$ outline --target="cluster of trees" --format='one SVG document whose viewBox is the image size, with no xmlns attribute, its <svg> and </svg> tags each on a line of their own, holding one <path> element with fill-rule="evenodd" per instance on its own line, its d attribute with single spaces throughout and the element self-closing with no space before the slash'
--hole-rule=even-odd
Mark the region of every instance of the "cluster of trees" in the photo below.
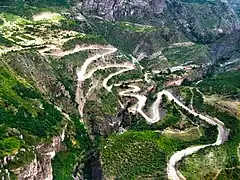
<svg viewBox="0 0 240 180">
<path fill-rule="evenodd" d="M 3 36 L 0 32 L 0 45 L 6 46 L 9 47 L 13 45 L 14 43 L 13 42 L 9 40 L 4 37 Z M 0 24 L 1 24 L 1 23 L 0 22 Z"/>
<path fill-rule="evenodd" d="M 166 163 L 166 156 L 164 152 L 159 148 L 155 140 L 158 138 L 158 134 L 153 132 L 133 132 L 129 131 L 121 135 L 113 135 L 108 138 L 102 141 L 100 148 L 102 156 L 103 166 L 103 172 L 106 178 L 114 177 L 117 179 L 134 179 L 146 175 L 150 175 L 156 172 L 156 171 L 161 172 L 161 175 L 164 176 L 164 172 Z M 162 179 L 163 177 L 157 177 Z"/>
<path fill-rule="evenodd" d="M 0 96 L 1 100 L 0 109 L 0 115 L 1 113 L 0 122 L 1 124 L 5 124 L 10 127 L 25 130 L 31 134 L 37 136 L 41 138 L 46 138 L 56 133 L 57 125 L 62 121 L 62 117 L 59 111 L 55 109 L 54 105 L 51 104 L 45 100 L 37 90 L 22 81 L 18 80 L 14 73 L 10 69 L 0 66 L 0 76 L 1 80 L 0 89 Z M 34 100 L 37 100 L 39 103 L 39 105 L 36 105 Z M 40 104 L 43 106 L 40 108 Z"/>
<path fill-rule="evenodd" d="M 190 105 L 192 97 L 192 94 L 190 89 L 188 88 L 182 88 L 181 90 L 180 88 L 181 94 L 181 95 L 184 99 L 185 100 L 185 104 L 186 106 Z"/>
<path fill-rule="evenodd" d="M 201 91 L 208 94 L 212 94 L 231 95 L 236 95 L 240 93 L 240 80 L 239 82 L 240 76 L 240 71 L 230 71 L 232 72 L 227 72 L 222 74 L 214 75 L 216 76 L 206 78 L 205 80 L 198 85 Z"/>
<path fill-rule="evenodd" d="M 108 84 L 113 84 L 118 82 L 130 80 L 143 79 L 144 77 L 144 75 L 142 71 L 138 69 L 137 70 L 133 70 L 128 72 L 126 72 L 117 76 L 115 76 L 109 80 Z"/>
<path fill-rule="evenodd" d="M 5 107 L 0 106 L 0 111 L 1 115 L 0 122 L 1 124 L 4 123 L 10 127 L 21 129 L 28 131 L 29 133 L 37 136 L 42 138 L 46 138 L 48 137 L 56 134 L 56 127 L 62 119 L 60 112 L 55 109 L 54 106 L 48 103 L 43 101 L 43 106 L 44 110 L 38 112 L 37 116 L 34 117 L 26 108 L 22 107 L 18 107 L 17 112 L 12 111 L 10 110 L 6 110 Z"/>
</svg>

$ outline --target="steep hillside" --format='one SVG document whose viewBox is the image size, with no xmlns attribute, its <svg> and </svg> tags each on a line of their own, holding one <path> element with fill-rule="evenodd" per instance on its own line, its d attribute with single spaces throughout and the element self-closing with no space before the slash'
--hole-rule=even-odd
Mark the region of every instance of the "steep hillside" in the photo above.
<svg viewBox="0 0 240 180">
<path fill-rule="evenodd" d="M 5 0 L 0 2 L 0 179 L 80 179 L 168 179 L 177 180 L 181 179 L 228 178 L 235 176 L 240 165 L 238 154 L 239 144 L 239 70 L 239 41 L 238 18 L 228 3 L 216 1 L 174 0 L 133 0 L 129 1 L 121 0 L 55 0 L 51 1 L 45 0 Z M 231 171 L 229 177 L 227 171 Z"/>
<path fill-rule="evenodd" d="M 73 9 L 77 12 L 81 13 L 83 10 L 83 15 L 88 14 L 99 16 L 108 21 L 126 21 L 138 24 L 161 27 L 166 27 L 170 29 L 175 29 L 179 31 L 191 40 L 203 43 L 208 43 L 214 40 L 223 34 L 231 32 L 238 24 L 238 20 L 235 14 L 229 5 L 226 3 L 218 1 L 186 1 L 174 0 L 170 1 L 158 0 L 148 1 L 144 0 L 138 1 L 133 0 L 129 1 L 120 0 L 116 1 L 111 0 L 99 1 L 90 1 L 86 0 L 82 2 L 72 1 L 76 4 Z"/>
<path fill-rule="evenodd" d="M 64 66 L 69 66 L 67 73 L 68 78 L 55 66 L 61 65 L 60 60 L 61 55 L 60 48 L 66 41 L 79 37 L 83 39 L 82 44 L 86 41 L 82 34 L 73 30 L 79 28 L 76 22 L 66 16 L 67 11 L 66 7 L 67 3 L 57 2 L 50 4 L 48 2 L 42 3 L 35 1 L 31 3 L 19 1 L 6 2 L 2 3 L 0 17 L 2 22 L 0 26 L 1 32 L 0 51 L 1 57 L 0 61 L 1 71 L 0 92 L 1 124 L 1 177 L 7 179 L 50 179 L 58 177 L 64 171 L 67 178 L 72 177 L 80 159 L 91 159 L 86 161 L 86 164 L 91 161 L 92 154 L 86 155 L 91 145 L 91 141 L 85 129 L 79 120 L 80 118 L 75 101 L 75 81 L 76 75 L 70 64 L 64 63 Z M 45 51 L 49 53 L 50 49 L 56 49 L 56 56 L 45 55 Z M 64 168 L 60 172 L 58 165 L 63 161 L 68 162 Z M 62 152 L 55 159 L 51 162 L 57 152 Z M 65 152 L 70 154 L 68 158 L 64 158 Z M 83 55 L 79 54 L 79 57 L 85 58 L 87 54 Z M 91 169 L 85 173 L 91 175 Z M 95 37 L 90 36 L 93 43 Z M 65 44 L 66 48 L 72 44 Z M 72 53 L 68 53 L 70 58 Z M 71 86 L 68 86 L 70 80 Z M 81 173 L 79 177 L 84 176 Z M 79 168 L 80 173 L 82 168 Z"/>
</svg>

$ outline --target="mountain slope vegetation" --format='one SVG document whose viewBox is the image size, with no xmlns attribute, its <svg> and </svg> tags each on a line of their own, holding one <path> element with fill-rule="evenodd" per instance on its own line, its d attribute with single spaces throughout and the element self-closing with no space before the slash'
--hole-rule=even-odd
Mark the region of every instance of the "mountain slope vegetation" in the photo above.
<svg viewBox="0 0 240 180">
<path fill-rule="evenodd" d="M 239 111 L 239 52 L 238 37 L 239 17 L 228 2 L 197 0 L 154 0 L 150 1 L 142 0 L 122 1 L 105 0 L 101 1 L 93 0 L 42 0 L 2 0 L 0 6 L 0 178 L 5 179 L 165 179 L 181 179 L 183 176 L 188 179 L 233 179 L 239 176 Z"/>
</svg>

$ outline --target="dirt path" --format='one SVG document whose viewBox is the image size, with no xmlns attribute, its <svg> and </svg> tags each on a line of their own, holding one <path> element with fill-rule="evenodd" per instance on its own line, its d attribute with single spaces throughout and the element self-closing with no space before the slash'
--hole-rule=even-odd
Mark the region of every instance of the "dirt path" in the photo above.
<svg viewBox="0 0 240 180">
<path fill-rule="evenodd" d="M 190 147 L 180 151 L 175 152 L 170 159 L 167 165 L 167 171 L 169 179 L 176 180 L 185 179 L 181 173 L 176 169 L 176 164 L 184 157 L 195 153 L 201 149 L 211 146 L 218 146 L 224 143 L 228 136 L 228 130 L 225 129 L 224 124 L 219 120 L 215 118 L 212 118 L 199 114 L 185 106 L 185 105 L 172 95 L 170 91 L 164 90 L 160 91 L 157 95 L 157 98 L 150 108 L 150 117 L 143 112 L 143 108 L 146 106 L 147 97 L 143 95 L 139 94 L 141 90 L 137 85 L 128 85 L 128 90 L 120 91 L 118 95 L 128 97 L 133 97 L 138 100 L 137 104 L 130 109 L 132 112 L 141 114 L 145 119 L 150 124 L 158 122 L 162 119 L 159 112 L 159 107 L 162 100 L 162 96 L 165 95 L 169 101 L 173 101 L 179 106 L 184 109 L 189 113 L 195 116 L 197 116 L 201 119 L 212 125 L 216 125 L 218 129 L 218 136 L 216 142 L 212 144 L 203 145 Z M 102 46 L 98 47 L 90 46 L 91 47 L 79 48 L 79 47 L 67 52 L 62 53 L 61 55 L 64 55 L 78 51 L 91 49 L 95 48 L 97 49 L 106 50 L 106 52 L 99 54 L 94 55 L 86 59 L 83 65 L 79 68 L 77 70 L 78 83 L 76 93 L 76 102 L 78 103 L 80 115 L 83 116 L 83 111 L 84 105 L 86 101 L 83 91 L 83 83 L 85 79 L 91 78 L 94 73 L 95 72 L 100 69 L 105 69 L 115 67 L 121 67 L 125 68 L 115 73 L 110 74 L 108 77 L 103 80 L 103 86 L 106 90 L 111 91 L 113 86 L 119 86 L 122 84 L 117 84 L 108 86 L 107 84 L 109 80 L 113 77 L 125 72 L 131 70 L 135 68 L 133 64 L 128 63 L 124 64 L 111 64 L 104 66 L 91 69 L 90 72 L 86 73 L 88 67 L 93 61 L 115 53 L 117 50 L 116 48 L 109 46 Z"/>
<path fill-rule="evenodd" d="M 98 67 L 97 67 L 91 71 L 91 72 L 86 75 L 86 71 L 88 67 L 93 61 L 104 57 L 105 56 L 115 53 L 117 50 L 117 49 L 111 46 L 100 46 L 99 49 L 100 49 L 108 51 L 101 54 L 97 54 L 91 57 L 86 59 L 84 63 L 81 67 L 82 68 L 77 69 L 77 71 L 76 73 L 78 78 L 78 82 L 76 92 L 75 98 L 76 96 L 76 102 L 77 102 L 79 106 L 78 107 L 79 112 L 82 118 L 83 116 L 83 111 L 86 100 L 85 95 L 84 97 L 83 86 L 84 81 L 92 76 L 95 71 L 99 69 Z M 92 47 L 93 46 L 89 47 L 92 48 Z M 88 50 L 87 48 L 86 50 Z"/>
<path fill-rule="evenodd" d="M 191 94 L 190 106 L 191 110 L 195 111 L 194 110 L 193 105 L 194 94 L 192 90 L 192 88 L 190 88 Z"/>
<path fill-rule="evenodd" d="M 111 90 L 113 86 L 113 85 L 108 86 L 107 84 L 109 80 L 115 76 L 116 76 L 123 73 L 131 70 L 135 68 L 134 66 L 132 67 L 126 67 L 126 69 L 123 69 L 115 73 L 111 74 L 106 78 L 103 80 L 103 86 L 107 91 L 111 92 Z"/>
<path fill-rule="evenodd" d="M 81 67 L 80 69 L 77 69 L 77 73 L 78 81 L 84 81 L 86 79 L 90 78 L 97 69 L 98 69 L 97 67 L 93 70 L 92 71 L 93 73 L 88 73 L 88 75 L 85 75 L 85 73 L 88 67 L 93 61 L 108 55 L 115 53 L 117 50 L 116 48 L 112 47 L 102 47 L 98 49 L 108 50 L 107 51 L 107 52 L 101 54 L 97 54 L 91 57 L 86 59 L 84 63 Z"/>
<path fill-rule="evenodd" d="M 211 144 L 195 146 L 190 147 L 180 151 L 175 152 L 171 157 L 167 165 L 167 168 L 168 178 L 172 180 L 178 180 L 185 179 L 183 175 L 176 169 L 176 164 L 183 158 L 192 154 L 193 154 L 202 149 L 211 146 L 218 146 L 222 144 L 227 140 L 229 134 L 229 130 L 225 129 L 224 123 L 219 120 L 215 118 L 208 117 L 201 114 L 196 113 L 194 110 L 187 107 L 185 105 L 172 95 L 172 93 L 166 90 L 161 91 L 157 94 L 157 98 L 150 108 L 151 117 L 147 116 L 143 111 L 143 109 L 145 106 L 147 99 L 147 97 L 143 95 L 138 94 L 141 90 L 138 86 L 134 85 L 128 85 L 129 89 L 120 92 L 119 94 L 120 96 L 133 97 L 137 99 L 138 101 L 136 105 L 132 107 L 131 107 L 130 111 L 134 113 L 138 112 L 150 124 L 155 123 L 161 120 L 162 118 L 161 116 L 160 118 L 159 108 L 162 98 L 163 94 L 167 97 L 169 101 L 173 101 L 179 106 L 184 109 L 189 113 L 195 116 L 197 116 L 204 121 L 205 121 L 210 124 L 215 126 L 216 124 L 218 131 L 218 136 L 215 143 Z M 105 81 L 107 82 L 110 78 L 123 72 L 125 71 L 120 71 L 120 72 L 110 75 Z M 109 91 L 111 91 L 111 86 L 109 87 L 104 87 Z M 119 86 L 122 84 L 115 84 L 115 86 Z M 205 99 L 204 95 L 203 96 Z"/>
</svg>

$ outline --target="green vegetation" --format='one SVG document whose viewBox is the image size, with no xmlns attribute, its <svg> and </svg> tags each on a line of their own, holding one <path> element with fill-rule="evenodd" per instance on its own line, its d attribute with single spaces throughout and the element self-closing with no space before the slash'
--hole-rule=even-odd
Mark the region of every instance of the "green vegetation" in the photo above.
<svg viewBox="0 0 240 180">
<path fill-rule="evenodd" d="M 5 46 L 9 47 L 13 45 L 13 43 L 14 42 L 10 41 L 4 37 L 2 36 L 4 35 L 0 34 L 0 46 L 3 45 L 1 46 Z"/>
<path fill-rule="evenodd" d="M 174 129 L 174 124 L 176 124 L 179 120 L 180 122 L 181 116 L 181 115 L 176 107 L 177 106 L 172 105 L 174 106 L 168 105 L 167 109 L 168 109 L 167 113 L 163 120 L 158 122 L 159 123 L 155 123 L 157 124 L 155 125 L 159 127 L 157 128 L 164 129 L 168 127 L 173 127 Z"/>
<path fill-rule="evenodd" d="M 28 145 L 32 145 L 34 144 L 33 142 L 29 143 L 28 141 L 24 141 L 24 140 L 20 138 L 21 136 L 21 131 L 18 130 L 14 128 L 10 128 L 6 125 L 2 124 L 0 126 L 0 157 L 1 159 L 6 156 L 10 156 L 15 155 L 15 156 L 14 160 L 10 162 L 6 165 L 3 167 L 11 169 L 13 168 L 17 168 L 28 163 L 32 161 L 35 156 L 30 146 Z M 23 137 L 27 139 L 27 137 L 23 136 L 22 137 Z"/>
<path fill-rule="evenodd" d="M 67 0 L 50 0 L 52 1 L 44 0 L 36 0 L 32 2 L 31 5 L 37 7 L 47 7 L 45 8 L 54 7 L 68 7 L 68 3 Z"/>
<path fill-rule="evenodd" d="M 231 130 L 229 140 L 223 145 L 218 148 L 222 149 L 220 148 L 225 148 L 229 155 L 227 161 L 228 159 L 228 163 L 227 167 L 234 167 L 239 165 L 239 159 L 237 150 L 240 142 L 238 135 L 240 131 L 240 122 L 237 118 L 230 115 L 226 112 L 223 112 L 212 106 L 206 104 L 201 107 L 204 108 L 200 111 L 206 112 L 212 116 L 217 118 L 221 120 L 221 121 L 225 123 L 225 126 Z"/>
<path fill-rule="evenodd" d="M 14 153 L 18 152 L 18 151 L 20 148 L 20 141 L 17 139 L 13 137 L 9 137 L 11 138 L 5 138 L 2 140 L 0 140 L 0 154 L 2 157 L 8 155 L 14 154 Z"/>
<path fill-rule="evenodd" d="M 0 68 L 0 77 L 1 81 L 0 86 L 0 110 L 1 114 L 0 123 L 4 123 L 9 126 L 15 128 L 19 128 L 27 131 L 34 135 L 38 136 L 42 138 L 46 138 L 55 134 L 57 130 L 57 126 L 62 119 L 60 112 L 55 109 L 53 105 L 49 104 L 48 102 L 41 98 L 39 92 L 29 85 L 22 79 L 16 75 L 9 69 L 1 65 Z"/>
<path fill-rule="evenodd" d="M 183 174 L 187 179 L 192 180 L 198 180 L 205 179 L 210 180 L 214 178 L 218 171 L 219 170 L 223 169 L 226 165 L 227 164 L 226 159 L 227 152 L 224 150 L 220 150 L 217 148 L 207 148 L 207 149 L 199 151 L 199 152 L 183 160 L 181 163 L 180 169 Z"/>
<path fill-rule="evenodd" d="M 237 167 L 235 168 L 223 169 L 217 177 L 217 180 L 224 180 L 229 179 L 234 180 L 239 178 L 239 171 L 240 171 L 239 167 Z"/>
<path fill-rule="evenodd" d="M 1 62 L 0 67 L 0 115 L 1 113 L 0 122 L 1 126 L 0 131 L 0 156 L 1 158 L 7 155 L 17 154 L 14 160 L 7 164 L 7 168 L 14 169 L 22 166 L 32 161 L 35 156 L 34 152 L 30 147 L 41 143 L 48 140 L 53 136 L 59 134 L 59 130 L 62 124 L 63 118 L 58 110 L 51 104 L 45 99 L 43 97 L 38 90 L 26 82 L 26 80 L 19 76 L 11 69 L 5 65 L 4 66 Z M 23 147 L 24 151 L 20 151 Z M 23 139 L 19 138 L 22 137 Z"/>
<path fill-rule="evenodd" d="M 75 84 L 76 74 L 75 70 L 77 67 L 81 67 L 81 66 L 88 57 L 88 53 L 86 52 L 78 52 L 64 57 L 59 60 L 57 59 L 51 59 L 51 67 L 53 67 L 54 73 L 59 81 L 64 85 L 69 92 L 72 98 L 73 96 L 74 98 L 76 89 Z"/>
<path fill-rule="evenodd" d="M 117 113 L 117 102 L 118 104 L 117 97 L 111 92 L 103 91 L 103 92 L 99 94 L 99 95 L 101 102 L 102 109 L 105 114 L 111 115 L 115 116 Z"/>
<path fill-rule="evenodd" d="M 167 109 L 166 114 L 162 120 L 154 124 L 149 125 L 140 115 L 138 115 L 132 119 L 130 127 L 131 130 L 143 131 L 144 130 L 162 130 L 168 127 L 173 128 L 179 128 L 177 127 L 176 127 L 176 123 L 180 121 L 181 119 L 182 118 L 180 113 L 176 107 L 175 105 L 170 102 L 167 102 L 167 99 L 164 104 L 165 108 L 164 109 Z M 164 113 L 165 115 L 164 111 L 163 109 L 163 115 Z"/>
<path fill-rule="evenodd" d="M 46 11 L 47 10 L 48 11 L 59 12 L 64 10 L 69 7 L 67 1 L 65 0 L 50 0 L 52 1 L 46 0 L 38 0 L 30 1 L 18 0 L 16 1 L 10 0 L 6 2 L 4 1 L 3 3 L 1 0 L 0 5 L 4 8 L 0 7 L 0 13 L 2 12 L 11 13 L 16 15 L 23 16 L 29 18 L 31 18 L 34 14 Z M 3 6 L 8 6 L 6 7 Z"/>
<path fill-rule="evenodd" d="M 172 102 L 167 101 L 166 97 L 164 95 L 162 101 L 162 107 L 167 110 L 161 110 L 161 111 L 163 118 L 162 120 L 154 124 L 149 124 L 139 115 L 136 116 L 132 118 L 130 127 L 128 127 L 132 130 L 138 131 L 151 130 L 163 130 L 167 128 L 174 129 L 185 130 L 186 128 L 190 128 L 194 127 L 192 123 L 193 122 L 199 125 L 200 127 L 200 131 L 202 135 L 199 140 L 198 138 L 198 143 L 203 144 L 207 142 L 214 142 L 216 139 L 217 134 L 217 130 L 215 126 L 211 126 L 197 117 L 194 116 Z M 187 117 L 183 117 L 181 113 L 182 113 Z M 199 134 L 199 132 L 195 134 Z"/>
<path fill-rule="evenodd" d="M 230 71 L 232 72 L 227 72 L 222 74 L 218 74 L 212 77 L 207 78 L 202 82 L 199 84 L 198 85 L 198 86 L 203 93 L 212 94 L 231 95 L 236 95 L 240 93 L 240 80 L 239 82 L 240 76 L 240 71 Z"/>
<path fill-rule="evenodd" d="M 85 44 L 106 44 L 106 43 L 105 39 L 101 36 L 97 35 L 85 34 L 81 34 L 79 35 L 75 38 L 71 40 L 70 40 L 63 44 L 63 50 L 67 50 L 72 49 L 78 44 L 78 45 Z"/>
<path fill-rule="evenodd" d="M 120 135 L 112 135 L 106 139 L 103 139 L 100 147 L 102 156 L 104 174 L 106 178 L 129 179 L 135 179 L 138 177 L 147 177 L 151 175 L 159 179 L 164 179 L 166 175 L 164 169 L 168 158 L 175 151 L 183 149 L 192 145 L 207 144 L 215 142 L 218 133 L 216 126 L 209 126 L 203 122 L 199 122 L 201 125 L 199 129 L 196 127 L 183 134 L 172 134 L 166 133 L 161 135 L 155 130 L 162 130 L 168 127 L 174 129 L 180 127 L 176 124 L 182 119 L 182 117 L 179 111 L 180 108 L 170 102 L 166 103 L 168 101 L 163 99 L 163 106 L 168 110 L 163 120 L 155 124 L 150 125 L 146 123 L 146 121 L 138 115 L 131 120 L 130 130 Z M 157 154 L 161 154 L 161 160 L 160 158 Z M 184 114 L 188 115 L 185 111 Z M 189 116 L 190 119 L 193 118 Z"/>
<path fill-rule="evenodd" d="M 92 20 L 95 25 L 96 25 L 98 34 L 101 34 L 107 41 L 109 43 L 113 45 L 124 52 L 129 54 L 133 52 L 135 48 L 140 41 L 141 39 L 145 38 L 145 33 L 143 32 L 137 32 L 131 31 L 124 26 L 124 29 L 121 24 L 104 21 L 100 21 L 99 19 L 95 20 L 96 19 Z"/>
<path fill-rule="evenodd" d="M 25 141 L 19 137 L 21 137 L 21 132 L 18 130 L 14 128 L 11 128 L 4 124 L 4 123 L 0 125 L 0 158 L 2 159 L 7 156 L 10 156 L 15 155 L 14 161 L 9 162 L 6 166 L 5 168 L 9 168 L 9 169 L 13 168 L 17 168 L 28 163 L 32 161 L 35 156 L 29 145 L 33 145 L 34 144 L 33 142 L 29 143 L 28 141 Z M 24 136 L 24 138 L 26 138 L 27 139 L 28 138 Z M 24 149 L 24 151 L 21 150 Z"/>
<path fill-rule="evenodd" d="M 187 63 L 185 62 L 193 61 L 197 63 L 201 63 L 207 59 L 209 53 L 209 49 L 206 45 L 196 44 L 191 46 L 172 47 L 163 49 L 163 51 L 162 51 L 164 55 L 168 60 L 169 62 L 177 65 L 178 64 Z"/>
<path fill-rule="evenodd" d="M 73 174 L 75 166 L 77 163 L 77 159 L 80 157 L 77 157 L 78 154 L 74 152 L 68 151 L 62 151 L 58 153 L 57 153 L 52 162 L 53 168 L 53 173 L 54 179 L 59 180 L 66 179 L 71 180 L 71 179 L 73 180 L 72 174 Z"/>
<path fill-rule="evenodd" d="M 225 124 L 226 128 L 230 129 L 230 133 L 228 141 L 222 145 L 218 147 L 212 147 L 205 149 L 194 155 L 186 158 L 181 164 L 180 168 L 181 172 L 185 175 L 187 179 L 213 179 L 217 173 L 217 171 L 227 168 L 234 168 L 238 167 L 240 163 L 239 160 L 239 156 L 238 152 L 240 140 L 239 139 L 240 127 L 240 123 L 239 119 L 230 115 L 226 112 L 220 110 L 214 106 L 207 104 L 203 103 L 202 97 L 201 99 L 199 94 L 195 92 L 193 93 L 196 94 L 196 99 L 194 99 L 194 107 L 196 107 L 198 111 L 202 113 L 206 113 L 211 116 L 219 119 Z M 239 176 L 239 171 L 233 171 L 233 176 Z M 219 176 L 225 177 L 224 173 L 223 175 Z M 193 177 L 193 172 L 196 172 Z"/>
<path fill-rule="evenodd" d="M 130 23 L 131 22 L 127 22 L 121 21 L 123 22 L 116 22 L 115 25 L 126 30 L 127 30 L 135 32 L 148 32 L 155 31 L 156 29 L 156 27 L 143 25 Z"/>
<path fill-rule="evenodd" d="M 80 122 L 78 116 L 72 116 L 67 126 L 65 139 L 61 146 L 61 150 L 52 161 L 54 179 L 58 180 L 67 179 L 73 179 L 72 175 L 77 165 L 81 169 L 85 179 L 93 179 L 91 172 L 93 164 L 98 160 L 102 160 L 103 169 L 105 178 L 114 179 L 144 179 L 150 175 L 159 179 L 166 179 L 166 162 L 175 151 L 183 149 L 191 145 L 206 144 L 215 142 L 217 134 L 216 126 L 210 126 L 182 109 L 172 102 L 168 102 L 163 96 L 163 108 L 161 112 L 165 117 L 157 123 L 150 125 L 138 115 L 133 118 L 128 132 L 121 134 L 110 134 L 115 131 L 114 127 L 109 128 L 108 123 L 115 118 L 118 111 L 118 97 L 104 90 L 96 88 L 85 105 L 84 118 L 88 132 Z M 47 99 L 55 103 L 64 110 L 60 105 L 63 101 L 56 98 L 59 93 L 50 92 L 64 88 L 70 92 L 71 98 L 65 98 L 73 103 L 73 109 L 70 113 L 77 109 L 74 103 L 76 79 L 76 68 L 81 66 L 86 58 L 95 51 L 90 50 L 69 55 L 62 58 L 42 57 L 35 50 L 17 52 L 3 57 L 4 61 L 14 68 L 15 72 L 9 66 L 0 64 L 0 158 L 17 153 L 14 161 L 7 164 L 5 168 L 14 169 L 29 163 L 36 157 L 35 146 L 44 142 L 48 143 L 52 137 L 58 135 L 63 124 L 63 118 L 61 114 Z M 64 42 L 62 39 L 73 38 L 63 44 L 63 50 L 73 49 L 77 44 L 99 44 L 104 45 L 108 42 L 119 48 L 124 52 L 131 54 L 136 48 L 139 43 L 148 55 L 178 40 L 181 41 L 183 35 L 164 27 L 158 28 L 125 22 L 105 22 L 98 20 L 96 27 L 92 26 L 90 17 L 87 23 L 91 26 L 81 31 L 84 26 L 84 22 L 79 23 L 67 17 L 68 10 L 68 4 L 66 0 L 4 0 L 0 2 L 0 6 L 8 6 L 4 8 L 0 7 L 0 46 L 30 47 L 34 48 L 35 44 L 48 44 L 54 42 Z M 239 164 L 238 149 L 240 141 L 238 137 L 240 130 L 239 120 L 204 103 L 200 93 L 193 89 L 194 98 L 193 104 L 198 110 L 222 120 L 231 131 L 230 138 L 222 147 L 211 147 L 185 159 L 181 165 L 181 170 L 188 179 L 212 179 L 218 170 L 222 170 L 218 177 L 220 179 L 226 179 L 227 173 L 233 179 L 240 176 L 237 168 Z M 188 61 L 203 62 L 208 58 L 209 48 L 204 45 L 196 44 L 192 46 L 173 47 L 165 48 L 162 53 L 169 61 L 164 63 L 164 57 L 142 62 L 145 67 L 159 69 L 170 64 L 180 64 Z M 229 73 L 205 79 L 199 86 L 204 93 L 215 93 L 225 95 L 234 95 L 239 93 L 239 72 Z M 117 82 L 144 78 L 144 71 L 138 70 L 133 70 L 112 78 L 109 83 L 113 84 Z M 57 12 L 62 14 L 51 20 L 33 21 L 32 17 L 42 12 Z M 185 133 L 171 133 L 161 134 L 160 131 L 168 128 L 184 130 L 187 125 L 193 128 Z M 92 79 L 101 79 L 113 71 L 113 69 L 96 71 Z M 152 77 L 157 81 L 157 91 L 161 90 L 166 75 Z M 191 91 L 187 88 L 181 91 L 188 106 L 191 101 Z M 114 62 L 126 62 L 127 57 L 121 54 L 107 60 Z M 156 99 L 156 94 L 152 92 L 148 95 L 149 105 Z M 207 17 L 202 23 L 208 26 L 213 26 Z M 85 82 L 83 89 L 89 88 L 90 79 Z M 83 33 L 68 33 L 62 30 L 72 30 Z M 35 88 L 34 83 L 41 89 L 44 95 Z M 200 4 L 205 2 L 200 0 L 195 2 Z M 200 127 L 193 127 L 194 122 Z M 98 139 L 100 134 L 105 137 Z M 97 157 L 100 150 L 101 158 Z M 90 34 L 93 30 L 97 34 Z M 89 133 L 92 137 L 96 140 L 90 139 Z M 184 120 L 186 124 L 180 125 Z M 53 23 L 54 19 L 59 23 Z"/>
<path fill-rule="evenodd" d="M 144 75 L 142 71 L 139 69 L 135 69 L 137 70 L 132 70 L 121 74 L 117 76 L 115 76 L 109 80 L 108 85 L 118 83 L 122 81 L 135 80 L 140 79 L 144 79 Z"/>
<path fill-rule="evenodd" d="M 192 93 L 190 89 L 188 88 L 182 88 L 180 89 L 181 97 L 183 97 L 185 101 L 185 105 L 187 106 L 190 105 L 192 97 Z"/>
<path fill-rule="evenodd" d="M 113 22 L 101 20 L 98 18 L 94 18 L 96 19 L 91 19 L 91 23 L 95 25 L 97 34 L 104 36 L 108 43 L 113 45 L 124 52 L 128 54 L 132 54 L 138 46 L 142 50 L 148 54 L 151 54 L 158 51 L 164 47 L 168 46 L 170 42 L 175 42 L 176 40 L 181 41 L 188 41 L 182 33 L 175 29 L 167 27 L 162 24 L 159 26 L 150 26 L 138 24 L 133 23 L 124 21 L 117 22 Z M 129 21 L 136 22 L 136 19 L 132 20 L 128 19 Z"/>
<path fill-rule="evenodd" d="M 15 169 L 23 166 L 24 165 L 29 164 L 36 156 L 36 155 L 31 147 L 27 147 L 26 145 L 22 145 L 24 149 L 24 151 L 18 151 L 18 153 L 15 157 L 14 161 L 12 161 L 6 165 L 6 168 L 11 169 Z"/>
<path fill-rule="evenodd" d="M 85 111 L 87 122 L 88 124 L 92 129 L 93 134 L 98 134 L 101 130 L 102 134 L 103 134 L 107 133 L 105 132 L 106 128 L 104 128 L 108 123 L 107 121 L 112 118 L 115 118 L 117 114 L 117 110 L 118 104 L 117 97 L 112 93 L 108 92 L 104 90 L 100 90 L 102 91 L 97 91 L 96 94 L 100 99 L 96 101 L 95 99 L 90 100 L 86 102 L 85 107 Z"/>
<path fill-rule="evenodd" d="M 166 179 L 165 168 L 167 160 L 175 151 L 180 150 L 192 145 L 208 143 L 217 137 L 209 137 L 209 134 L 205 134 L 199 139 L 193 141 L 189 139 L 189 141 L 183 140 L 180 138 L 175 138 L 168 135 L 161 135 L 157 132 L 151 131 L 128 131 L 123 134 L 119 135 L 112 135 L 106 139 L 102 139 L 100 147 L 100 150 L 103 163 L 103 171 L 106 178 L 129 179 L 136 179 L 136 177 L 142 177 L 157 174 L 156 178 L 161 179 Z M 209 130 L 212 131 L 213 129 Z"/>
<path fill-rule="evenodd" d="M 59 5 L 60 11 L 59 13 L 56 9 L 52 11 L 51 7 L 42 9 L 40 8 L 29 6 L 28 4 L 24 4 L 24 8 L 22 8 L 19 12 L 25 8 L 33 12 L 29 13 L 27 10 L 19 14 L 7 10 L 2 12 L 0 7 L 0 19 L 5 22 L 0 26 L 0 45 L 7 46 L 7 47 L 14 46 L 18 45 L 18 49 L 20 48 L 19 46 L 24 47 L 33 47 L 37 45 L 45 44 L 54 39 L 61 41 L 62 39 L 71 38 L 75 38 L 76 34 L 78 34 L 77 38 L 81 37 L 78 32 L 72 33 L 70 32 L 76 31 L 80 31 L 80 25 L 76 21 L 69 18 L 65 15 L 64 11 Z M 93 42 L 93 39 L 98 39 L 100 42 L 99 38 L 92 35 L 86 35 L 81 41 L 88 42 Z M 60 33 L 64 30 L 68 30 L 68 32 Z"/>
<path fill-rule="evenodd" d="M 87 154 L 90 149 L 92 149 L 91 141 L 84 127 L 79 121 L 79 117 L 78 116 L 74 116 L 71 118 L 73 122 L 69 124 L 67 130 L 66 138 L 63 144 L 66 148 L 64 150 L 58 153 L 57 153 L 52 162 L 53 166 L 53 176 L 55 180 L 69 179 L 67 180 L 73 179 L 72 175 L 73 175 L 74 170 L 80 161 L 84 163 L 84 162 L 87 163 L 89 156 L 88 158 L 89 155 Z M 85 177 L 89 177 L 89 175 L 87 171 L 85 172 Z M 85 168 L 91 168 L 89 167 L 85 166 L 87 167 Z"/>
<path fill-rule="evenodd" d="M 156 142 L 159 136 L 157 133 L 151 132 L 127 132 L 121 135 L 115 135 L 111 136 L 107 139 L 102 141 L 100 149 L 102 155 L 103 167 L 104 174 L 107 179 L 113 177 L 119 179 L 134 179 L 139 176 L 149 175 L 157 172 L 159 177 L 159 178 L 163 179 L 165 175 L 164 172 L 166 160 L 166 156 L 164 151 L 159 148 L 157 142 Z"/>
<path fill-rule="evenodd" d="M 192 90 L 194 96 L 192 97 L 194 97 L 193 100 L 193 107 L 198 108 L 196 109 L 201 109 L 202 107 L 203 102 L 204 104 L 204 100 L 201 93 L 195 89 Z"/>
</svg>

